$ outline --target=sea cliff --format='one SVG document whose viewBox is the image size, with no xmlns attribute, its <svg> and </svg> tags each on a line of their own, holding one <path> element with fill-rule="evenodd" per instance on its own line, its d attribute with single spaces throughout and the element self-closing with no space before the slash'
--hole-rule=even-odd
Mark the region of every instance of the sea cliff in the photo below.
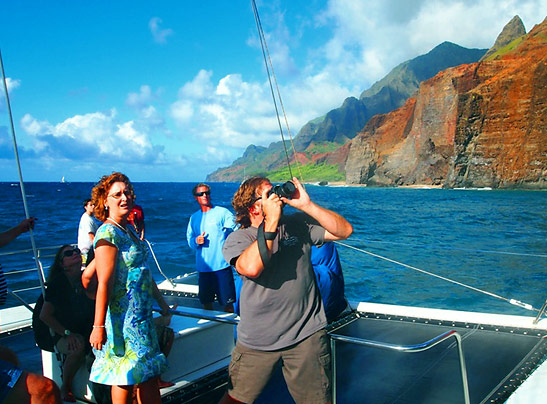
<svg viewBox="0 0 547 404">
<path fill-rule="evenodd" d="M 513 47 L 499 51 L 483 61 L 450 68 L 421 83 L 419 91 L 400 108 L 387 114 L 374 116 L 356 137 L 343 148 L 348 154 L 344 166 L 347 184 L 363 184 L 381 186 L 422 185 L 440 185 L 444 187 L 547 188 L 547 22 L 544 21 L 523 38 L 517 39 Z"/>
</svg>

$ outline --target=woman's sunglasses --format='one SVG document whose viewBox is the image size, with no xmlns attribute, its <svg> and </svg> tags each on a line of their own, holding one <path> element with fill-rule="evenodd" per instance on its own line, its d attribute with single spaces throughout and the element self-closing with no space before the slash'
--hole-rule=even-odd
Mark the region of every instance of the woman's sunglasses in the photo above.
<svg viewBox="0 0 547 404">
<path fill-rule="evenodd" d="M 194 193 L 194 196 L 199 197 L 205 195 L 210 195 L 210 191 L 205 191 L 201 192 L 198 192 Z"/>
<path fill-rule="evenodd" d="M 80 254 L 81 252 L 79 248 L 72 248 L 74 249 L 69 249 L 64 251 L 63 253 L 63 257 L 70 257 L 76 253 L 76 254 Z"/>
</svg>

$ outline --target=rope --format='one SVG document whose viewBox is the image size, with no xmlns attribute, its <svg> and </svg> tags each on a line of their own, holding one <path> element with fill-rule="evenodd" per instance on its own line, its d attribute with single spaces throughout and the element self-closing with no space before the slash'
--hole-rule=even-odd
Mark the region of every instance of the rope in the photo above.
<svg viewBox="0 0 547 404">
<path fill-rule="evenodd" d="M 268 76 L 269 83 L 277 118 L 288 167 L 291 180 L 293 176 L 291 168 L 289 154 L 285 142 L 284 134 L 280 118 L 276 99 L 272 83 L 272 77 L 275 84 L 277 95 L 283 114 L 293 152 L 294 160 L 295 160 L 301 182 L 303 182 L 303 179 L 293 140 L 284 106 L 282 100 L 279 88 L 270 55 L 265 36 L 262 26 L 255 0 L 252 0 L 252 3 L 255 20 L 260 41 L 265 65 Z"/>
<path fill-rule="evenodd" d="M 513 305 L 532 311 L 538 312 L 539 310 L 531 305 L 517 300 L 503 297 L 498 295 L 463 283 L 413 266 L 385 257 L 339 241 L 335 241 L 335 243 L 362 253 L 405 267 L 445 281 L 476 291 L 507 302 Z"/>
<path fill-rule="evenodd" d="M 144 239 L 144 240 L 148 246 L 156 265 L 159 271 L 164 278 L 170 283 L 172 287 L 175 287 L 175 285 L 172 281 L 172 280 L 167 277 L 162 270 L 162 269 L 157 259 L 151 244 L 147 239 Z"/>
<path fill-rule="evenodd" d="M 7 86 L 7 82 L 3 62 L 2 55 L 0 49 L 0 67 L 4 89 L 6 102 L 9 118 L 15 157 L 17 165 L 19 178 L 20 188 L 22 196 L 24 209 L 26 219 L 30 218 L 22 174 L 19 157 L 15 132 L 11 108 Z M 45 297 L 45 287 L 42 268 L 39 262 L 38 253 L 35 242 L 32 227 L 29 231 L 30 238 L 36 266 L 39 276 L 40 285 L 43 297 Z"/>
<path fill-rule="evenodd" d="M 447 247 L 443 247 L 436 245 L 414 244 L 405 243 L 399 242 L 383 241 L 373 240 L 360 239 L 362 242 L 371 244 L 372 243 L 380 244 L 397 245 L 403 245 L 407 247 L 425 249 L 425 248 L 432 249 L 437 249 L 453 251 L 462 251 L 478 253 L 489 254 L 511 255 L 516 256 L 521 256 L 539 258 L 547 258 L 547 254 L 539 254 L 521 253 L 508 251 L 488 250 L 484 250 L 463 248 Z"/>
</svg>

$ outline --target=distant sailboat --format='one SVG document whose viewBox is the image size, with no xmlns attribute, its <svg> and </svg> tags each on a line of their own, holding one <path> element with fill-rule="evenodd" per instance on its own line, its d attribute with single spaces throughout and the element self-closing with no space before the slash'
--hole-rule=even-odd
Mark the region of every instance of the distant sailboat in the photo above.
<svg viewBox="0 0 547 404">
<path fill-rule="evenodd" d="M 64 175 L 61 179 L 61 183 L 65 183 L 65 178 Z"/>
</svg>

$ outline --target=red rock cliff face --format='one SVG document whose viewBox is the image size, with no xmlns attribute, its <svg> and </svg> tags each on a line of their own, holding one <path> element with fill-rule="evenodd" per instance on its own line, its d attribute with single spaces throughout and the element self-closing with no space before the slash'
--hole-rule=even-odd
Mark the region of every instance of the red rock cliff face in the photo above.
<svg viewBox="0 0 547 404">
<path fill-rule="evenodd" d="M 403 107 L 388 114 L 374 117 L 357 137 L 347 145 L 346 182 L 385 186 L 418 184 L 454 187 L 547 188 L 547 21 L 532 30 L 516 49 L 497 59 L 451 68 L 422 83 L 415 97 L 408 100 Z"/>
</svg>

